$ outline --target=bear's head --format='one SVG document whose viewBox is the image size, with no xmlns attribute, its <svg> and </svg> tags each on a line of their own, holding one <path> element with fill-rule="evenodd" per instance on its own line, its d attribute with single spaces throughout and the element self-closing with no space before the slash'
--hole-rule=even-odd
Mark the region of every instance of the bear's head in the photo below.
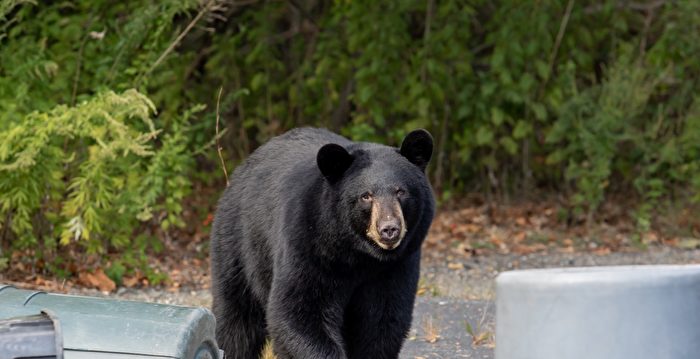
<svg viewBox="0 0 700 359">
<path fill-rule="evenodd" d="M 398 256 L 404 251 L 417 249 L 426 235 L 434 214 L 434 198 L 425 171 L 433 152 L 433 140 L 428 131 L 420 129 L 409 133 L 404 139 L 399 149 L 372 143 L 356 143 L 344 147 L 338 144 L 327 144 L 320 148 L 317 155 L 317 166 L 334 195 L 334 200 L 338 209 L 335 213 L 338 221 L 344 222 L 352 232 L 352 246 L 378 259 L 388 259 Z"/>
</svg>

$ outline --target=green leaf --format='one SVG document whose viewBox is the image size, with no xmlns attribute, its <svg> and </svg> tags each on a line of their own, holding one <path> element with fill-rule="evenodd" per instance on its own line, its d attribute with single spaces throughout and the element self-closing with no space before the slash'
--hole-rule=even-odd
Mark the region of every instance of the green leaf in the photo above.
<svg viewBox="0 0 700 359">
<path fill-rule="evenodd" d="M 514 129 L 513 130 L 512 134 L 513 138 L 518 139 L 522 139 L 528 136 L 532 131 L 532 125 L 524 120 L 518 120 Z"/>
<path fill-rule="evenodd" d="M 507 136 L 503 136 L 505 137 L 501 137 L 499 141 L 500 143 L 506 150 L 510 155 L 513 155 L 517 153 L 518 147 L 517 143 L 511 138 Z"/>
<path fill-rule="evenodd" d="M 112 280 L 119 285 L 121 285 L 123 277 L 127 270 L 127 269 L 121 261 L 116 261 L 106 268 L 105 273 Z"/>
<path fill-rule="evenodd" d="M 372 96 L 374 92 L 374 89 L 370 86 L 363 86 L 358 89 L 358 99 L 359 103 L 363 104 L 367 104 Z"/>
<path fill-rule="evenodd" d="M 476 136 L 476 141 L 477 145 L 481 146 L 485 145 L 490 144 L 492 143 L 494 138 L 494 134 L 492 130 L 489 128 L 485 126 L 481 126 L 477 131 Z"/>
<path fill-rule="evenodd" d="M 505 114 L 500 109 L 496 107 L 492 107 L 491 110 L 491 121 L 492 121 L 494 125 L 499 126 L 504 122 Z"/>
<path fill-rule="evenodd" d="M 536 71 L 538 75 L 541 79 L 545 80 L 549 77 L 550 73 L 549 67 L 544 61 L 540 60 L 536 60 L 534 63 Z"/>
<path fill-rule="evenodd" d="M 261 88 L 264 84 L 266 81 L 266 74 L 264 73 L 256 73 L 251 80 L 250 85 L 250 89 L 254 92 Z"/>
<path fill-rule="evenodd" d="M 546 108 L 543 104 L 537 103 L 532 103 L 531 105 L 531 109 L 532 109 L 534 113 L 536 118 L 540 121 L 545 121 L 547 118 L 547 112 Z"/>
<path fill-rule="evenodd" d="M 560 150 L 555 150 L 548 155 L 545 162 L 549 165 L 553 165 L 562 162 L 565 156 L 564 152 Z"/>
</svg>

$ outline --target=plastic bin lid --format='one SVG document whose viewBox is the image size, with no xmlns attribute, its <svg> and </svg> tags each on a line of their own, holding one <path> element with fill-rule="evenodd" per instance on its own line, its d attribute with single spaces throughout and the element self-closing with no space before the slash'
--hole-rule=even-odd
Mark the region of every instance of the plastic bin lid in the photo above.
<svg viewBox="0 0 700 359">
<path fill-rule="evenodd" d="M 215 319 L 208 309 L 88 297 L 53 294 L 37 291 L 20 290 L 10 286 L 0 285 L 0 318 L 5 318 L 36 314 L 48 309 L 60 322 L 63 337 L 64 359 L 135 357 L 154 358 L 220 358 L 215 339 Z"/>
</svg>

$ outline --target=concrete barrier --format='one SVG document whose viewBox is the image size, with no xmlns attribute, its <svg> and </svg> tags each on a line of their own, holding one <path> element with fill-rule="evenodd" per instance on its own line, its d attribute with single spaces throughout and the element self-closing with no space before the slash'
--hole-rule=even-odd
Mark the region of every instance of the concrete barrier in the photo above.
<svg viewBox="0 0 700 359">
<path fill-rule="evenodd" d="M 681 266 L 631 266 L 524 270 L 501 273 L 496 280 L 496 359 L 700 359 L 700 265 Z"/>
</svg>

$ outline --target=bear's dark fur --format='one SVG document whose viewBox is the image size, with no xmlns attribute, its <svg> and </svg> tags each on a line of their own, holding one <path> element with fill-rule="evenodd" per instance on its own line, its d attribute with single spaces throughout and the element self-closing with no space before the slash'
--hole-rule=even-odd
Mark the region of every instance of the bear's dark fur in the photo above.
<svg viewBox="0 0 700 359">
<path fill-rule="evenodd" d="M 420 248 L 434 215 L 434 198 L 424 171 L 432 154 L 433 142 L 429 132 L 422 130 L 413 131 L 405 138 L 400 149 L 372 143 L 357 143 L 323 129 L 303 128 L 293 130 L 273 139 L 255 151 L 233 174 L 230 184 L 219 202 L 213 226 L 211 243 L 213 308 L 217 321 L 217 339 L 227 358 L 257 359 L 267 337 L 271 338 L 277 358 L 315 359 L 322 358 L 397 358 L 410 327 L 419 274 Z"/>
</svg>

